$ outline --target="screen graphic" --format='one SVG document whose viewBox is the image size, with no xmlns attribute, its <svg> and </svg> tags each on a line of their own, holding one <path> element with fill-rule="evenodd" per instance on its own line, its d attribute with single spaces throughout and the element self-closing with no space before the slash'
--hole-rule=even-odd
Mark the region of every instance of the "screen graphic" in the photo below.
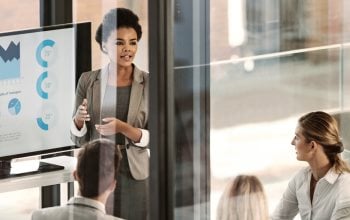
<svg viewBox="0 0 350 220">
<path fill-rule="evenodd" d="M 20 76 L 20 43 L 15 43 L 11 40 L 10 43 L 7 47 L 5 45 L 5 47 L 0 44 L 0 80 L 8 79 L 12 79 L 19 78 Z"/>
<path fill-rule="evenodd" d="M 36 58 L 38 63 L 43 67 L 47 68 L 48 66 L 48 61 L 52 60 L 52 58 L 54 54 L 53 50 L 55 43 L 56 42 L 50 39 L 45 39 L 47 40 L 42 41 L 37 48 L 36 53 Z"/>
<path fill-rule="evenodd" d="M 7 36 L 0 36 L 0 157 L 39 151 L 74 145 L 72 144 L 69 133 L 75 94 L 75 38 L 73 26 L 68 27 L 42 31 L 43 30 L 33 31 L 28 33 L 10 34 Z"/>
<path fill-rule="evenodd" d="M 8 105 L 8 109 L 11 115 L 18 115 L 21 109 L 21 105 L 20 101 L 16 98 L 12 98 L 14 99 L 11 99 Z"/>
</svg>

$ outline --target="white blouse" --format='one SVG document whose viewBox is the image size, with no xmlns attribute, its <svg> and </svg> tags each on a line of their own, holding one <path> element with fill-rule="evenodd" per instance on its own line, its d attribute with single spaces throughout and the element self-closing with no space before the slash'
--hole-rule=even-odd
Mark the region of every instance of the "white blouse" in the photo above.
<svg viewBox="0 0 350 220">
<path fill-rule="evenodd" d="M 279 203 L 272 216 L 272 220 L 292 220 L 297 214 L 299 212 L 302 220 L 350 220 L 350 173 L 336 174 L 333 169 L 330 169 L 325 176 L 318 181 L 314 192 L 312 205 L 310 199 L 310 187 L 311 175 L 312 175 L 310 167 L 307 167 L 298 172 L 290 182 Z"/>
</svg>

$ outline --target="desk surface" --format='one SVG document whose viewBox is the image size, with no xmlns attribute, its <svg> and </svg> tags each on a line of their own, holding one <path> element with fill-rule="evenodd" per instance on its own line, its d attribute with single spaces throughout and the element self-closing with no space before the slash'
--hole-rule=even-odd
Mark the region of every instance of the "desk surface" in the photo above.
<svg viewBox="0 0 350 220">
<path fill-rule="evenodd" d="M 6 192 L 24 189 L 44 186 L 53 185 L 66 182 L 73 182 L 74 180 L 72 173 L 76 165 L 76 158 L 68 156 L 59 156 L 57 157 L 50 158 L 39 160 L 41 161 L 49 163 L 54 164 L 60 165 L 66 167 L 62 170 L 42 173 L 38 174 L 15 177 L 0 179 L 0 192 Z M 23 161 L 11 163 L 13 167 L 20 170 L 21 168 L 26 166 L 30 163 L 34 164 L 39 162 L 38 160 L 34 161 Z"/>
</svg>

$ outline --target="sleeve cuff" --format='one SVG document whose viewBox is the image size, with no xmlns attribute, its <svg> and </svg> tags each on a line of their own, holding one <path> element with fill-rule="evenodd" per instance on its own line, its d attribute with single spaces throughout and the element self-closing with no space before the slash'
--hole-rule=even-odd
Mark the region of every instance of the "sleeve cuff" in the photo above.
<svg viewBox="0 0 350 220">
<path fill-rule="evenodd" d="M 83 126 L 79 131 L 74 122 L 74 117 L 71 123 L 71 127 L 70 129 L 72 134 L 76 136 L 76 137 L 80 137 L 84 136 L 87 132 L 85 121 Z"/>
<path fill-rule="evenodd" d="M 134 141 L 133 144 L 139 147 L 147 147 L 149 143 L 149 131 L 144 129 L 140 129 L 142 134 L 141 137 L 140 141 L 136 143 Z"/>
</svg>

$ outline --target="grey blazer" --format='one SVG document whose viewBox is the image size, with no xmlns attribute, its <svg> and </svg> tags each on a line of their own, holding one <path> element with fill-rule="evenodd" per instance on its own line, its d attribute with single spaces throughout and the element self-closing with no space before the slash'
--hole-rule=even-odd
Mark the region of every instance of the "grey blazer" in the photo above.
<svg viewBox="0 0 350 220">
<path fill-rule="evenodd" d="M 74 143 L 79 146 L 91 140 L 99 137 L 99 133 L 95 130 L 95 124 L 101 124 L 101 105 L 105 92 L 108 74 L 107 67 L 103 68 L 105 69 L 83 73 L 79 79 L 76 92 L 75 107 L 73 115 L 74 115 L 78 107 L 86 97 L 88 104 L 88 112 L 90 115 L 90 121 L 86 122 L 87 132 L 83 137 L 77 137 L 71 131 L 71 137 Z M 140 70 L 134 65 L 133 79 L 130 97 L 129 109 L 128 112 L 127 123 L 135 127 L 144 129 L 147 128 L 148 120 L 148 98 L 149 78 L 149 74 Z M 146 179 L 149 175 L 149 156 L 148 149 L 143 147 L 138 147 L 133 144 L 131 140 L 126 139 L 125 143 L 129 145 L 127 152 L 128 160 L 132 176 L 137 180 L 141 180 Z"/>
<path fill-rule="evenodd" d="M 106 214 L 105 212 L 105 208 L 102 204 L 94 200 L 81 197 L 73 197 L 68 201 L 67 205 L 59 207 L 52 207 L 34 211 L 32 215 L 32 220 L 120 220 L 122 219 Z"/>
</svg>

